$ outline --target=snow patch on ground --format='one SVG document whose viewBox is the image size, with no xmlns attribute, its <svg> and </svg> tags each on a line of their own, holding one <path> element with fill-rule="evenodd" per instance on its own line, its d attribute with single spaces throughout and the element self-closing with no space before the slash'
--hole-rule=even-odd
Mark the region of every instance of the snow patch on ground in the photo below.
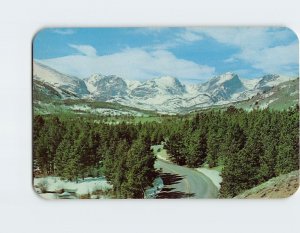
<svg viewBox="0 0 300 233">
<path fill-rule="evenodd" d="M 274 93 L 275 92 L 271 91 L 266 94 L 264 94 L 264 98 L 267 98 L 273 95 Z"/>
<path fill-rule="evenodd" d="M 220 172 L 212 169 L 204 168 L 200 167 L 202 168 L 197 168 L 196 170 L 200 172 L 206 176 L 210 179 L 211 179 L 212 183 L 218 188 L 219 191 L 221 187 L 222 177 L 220 176 Z"/>
<path fill-rule="evenodd" d="M 91 194 L 95 191 L 100 190 L 105 191 L 111 189 L 112 189 L 112 185 L 110 185 L 104 177 L 98 177 L 94 178 L 90 177 L 80 180 L 76 183 L 76 182 L 67 181 L 63 180 L 58 177 L 54 177 L 50 176 L 48 177 L 38 178 L 34 178 L 34 186 L 36 191 L 39 192 L 39 188 L 41 184 L 45 186 L 47 191 L 50 192 L 57 192 L 63 189 L 74 190 L 77 195 Z M 56 199 L 57 195 L 53 193 L 47 193 L 40 195 L 43 197 L 47 199 Z"/>
<path fill-rule="evenodd" d="M 70 109 L 75 110 L 88 111 L 92 109 L 88 106 L 84 105 L 74 105 L 68 108 L 70 108 Z"/>
<path fill-rule="evenodd" d="M 78 110 L 82 111 L 87 112 L 104 115 L 111 115 L 116 116 L 127 115 L 138 116 L 142 116 L 142 114 L 136 111 L 132 110 L 125 111 L 121 110 L 112 109 L 108 108 L 92 108 L 86 105 L 74 105 L 67 108 L 74 110 Z"/>
<path fill-rule="evenodd" d="M 269 107 L 270 104 L 279 99 L 277 98 L 273 99 L 272 99 L 267 102 L 265 102 L 260 105 L 260 109 L 267 109 L 265 108 Z"/>
</svg>

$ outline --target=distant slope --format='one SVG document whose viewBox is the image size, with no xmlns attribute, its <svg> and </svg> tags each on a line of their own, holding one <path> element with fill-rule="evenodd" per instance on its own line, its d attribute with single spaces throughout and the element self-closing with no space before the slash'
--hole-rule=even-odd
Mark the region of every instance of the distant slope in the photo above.
<svg viewBox="0 0 300 233">
<path fill-rule="evenodd" d="M 79 78 L 63 74 L 47 66 L 46 66 L 34 61 L 33 64 L 33 79 L 45 83 L 50 84 L 61 89 L 63 89 L 78 96 L 89 94 L 89 92 L 87 89 L 86 85 L 83 80 L 79 79 Z"/>
<path fill-rule="evenodd" d="M 35 80 L 33 80 L 33 97 L 34 101 L 45 101 L 61 99 L 68 98 L 78 98 L 80 97 L 73 93 L 59 87 L 56 87 L 52 85 L 41 81 Z"/>
<path fill-rule="evenodd" d="M 80 99 L 73 95 L 74 98 L 66 99 L 62 97 L 61 90 L 58 90 L 49 85 L 35 80 L 33 84 L 33 104 L 34 114 L 77 114 L 93 116 L 118 116 L 122 115 L 133 116 L 157 116 L 156 112 L 151 111 L 143 110 L 136 108 L 122 105 L 118 103 L 114 103 L 97 101 L 85 99 Z M 72 95 L 72 93 L 67 93 L 63 89 L 63 96 Z"/>
<path fill-rule="evenodd" d="M 299 78 L 282 83 L 277 86 L 272 87 L 267 91 L 263 91 L 254 96 L 250 99 L 245 101 L 238 102 L 234 104 L 237 108 L 242 108 L 246 110 L 257 109 L 263 109 L 269 107 L 270 109 L 274 109 L 279 110 L 286 109 L 299 103 Z"/>
<path fill-rule="evenodd" d="M 236 198 L 240 199 L 245 198 L 253 199 L 262 198 L 284 198 L 288 197 L 292 195 L 298 190 L 299 186 L 299 171 L 293 171 L 293 172 L 286 174 L 273 178 L 262 184 L 244 192 L 235 197 Z"/>
<path fill-rule="evenodd" d="M 238 101 L 220 105 L 211 106 L 203 108 L 203 107 L 191 109 L 187 109 L 186 111 L 199 111 L 207 109 L 226 109 L 230 106 L 233 106 L 237 108 L 241 108 L 245 110 L 250 111 L 256 109 L 263 109 L 267 108 L 277 110 L 282 110 L 287 109 L 296 105 L 299 101 L 299 78 L 293 79 L 289 81 L 281 83 L 277 86 L 270 87 L 269 90 L 260 91 L 254 96 L 245 100 Z"/>
<path fill-rule="evenodd" d="M 35 114 L 57 114 L 61 113 L 68 114 L 81 114 L 96 115 L 117 116 L 121 115 L 138 116 L 156 116 L 156 112 L 152 111 L 144 110 L 133 107 L 123 105 L 118 103 L 114 103 L 101 101 L 96 101 L 92 99 L 82 99 L 77 95 L 69 91 L 51 84 L 34 79 L 33 82 L 33 106 Z"/>
</svg>

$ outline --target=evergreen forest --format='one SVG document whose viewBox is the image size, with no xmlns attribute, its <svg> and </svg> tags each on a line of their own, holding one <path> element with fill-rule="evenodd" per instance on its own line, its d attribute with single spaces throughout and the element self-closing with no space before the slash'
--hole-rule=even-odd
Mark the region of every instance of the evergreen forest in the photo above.
<svg viewBox="0 0 300 233">
<path fill-rule="evenodd" d="M 205 165 L 211 168 L 219 166 L 222 168 L 221 174 L 223 179 L 219 195 L 222 198 L 230 198 L 271 178 L 299 169 L 299 106 L 298 106 L 281 111 L 267 109 L 247 111 L 230 106 L 225 110 L 207 110 L 185 115 L 161 116 L 159 121 L 148 121 L 136 123 L 123 121 L 116 124 L 94 118 L 77 115 L 64 116 L 51 114 L 47 115 L 35 115 L 33 119 L 33 177 L 50 176 L 57 176 L 70 181 L 75 181 L 87 177 L 105 176 L 112 185 L 116 198 L 143 198 L 146 188 L 150 186 L 158 174 L 154 167 L 156 159 L 150 146 L 154 145 L 163 144 L 174 163 L 192 168 L 196 168 Z"/>
</svg>

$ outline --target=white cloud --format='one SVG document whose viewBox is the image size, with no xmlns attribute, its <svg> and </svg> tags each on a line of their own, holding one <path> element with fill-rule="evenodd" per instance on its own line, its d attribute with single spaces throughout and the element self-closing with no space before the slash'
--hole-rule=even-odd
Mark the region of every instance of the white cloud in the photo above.
<svg viewBox="0 0 300 233">
<path fill-rule="evenodd" d="M 211 27 L 209 28 L 188 28 L 187 30 L 194 33 L 198 33 L 201 35 L 205 35 L 212 38 L 221 43 L 236 46 L 242 49 L 246 48 L 249 49 L 259 49 L 268 47 L 272 46 L 276 43 L 281 42 L 285 40 L 289 37 L 290 31 L 288 30 L 273 30 L 276 28 L 258 27 L 224 27 L 218 28 Z"/>
<path fill-rule="evenodd" d="M 162 43 L 159 43 L 146 46 L 141 47 L 141 49 L 150 50 L 148 51 L 159 50 L 168 50 L 168 49 L 177 47 L 179 45 L 178 41 L 174 40 L 169 40 L 171 41 L 166 41 Z"/>
<path fill-rule="evenodd" d="M 87 56 L 96 56 L 97 54 L 97 52 L 95 48 L 89 45 L 79 45 L 69 44 L 69 46 L 75 49 L 81 53 Z"/>
<path fill-rule="evenodd" d="M 75 30 L 73 29 L 53 29 L 52 32 L 57 34 L 66 35 L 71 35 L 75 33 Z"/>
<path fill-rule="evenodd" d="M 238 49 L 237 53 L 223 60 L 224 63 L 237 63 L 244 62 L 254 69 L 259 70 L 265 73 L 275 73 L 289 75 L 298 75 L 298 65 L 299 61 L 298 54 L 298 40 L 295 44 L 295 40 L 291 39 L 292 32 L 288 28 L 252 27 L 211 27 L 205 28 L 189 27 L 175 34 L 173 38 L 160 44 L 156 44 L 144 48 L 149 50 L 158 49 L 168 49 L 192 43 L 209 38 L 233 48 Z"/>
<path fill-rule="evenodd" d="M 141 28 L 136 28 L 132 30 L 132 33 L 136 34 L 149 35 L 155 35 L 153 34 L 157 35 L 162 32 L 168 30 L 168 28 L 166 27 L 139 27 Z"/>
<path fill-rule="evenodd" d="M 94 73 L 101 73 L 106 75 L 113 74 L 120 76 L 126 79 L 137 80 L 144 80 L 163 75 L 170 75 L 178 78 L 183 81 L 193 79 L 203 80 L 214 75 L 215 68 L 205 65 L 201 65 L 191 61 L 183 59 L 179 59 L 170 52 L 163 50 L 148 51 L 136 48 L 134 49 L 130 48 L 114 54 L 99 56 L 94 56 L 74 55 L 38 61 L 55 69 L 61 72 L 83 78 L 87 77 Z"/>
<path fill-rule="evenodd" d="M 299 44 L 297 43 L 283 46 L 277 46 L 269 48 L 265 48 L 260 50 L 256 50 L 244 49 L 241 53 L 236 55 L 235 57 L 246 61 L 250 63 L 254 68 L 262 70 L 266 73 L 275 73 L 293 75 L 297 75 L 299 66 L 298 62 L 299 60 Z"/>
<path fill-rule="evenodd" d="M 179 34 L 178 35 L 179 38 L 178 39 L 184 42 L 193 42 L 198 41 L 204 39 L 202 38 L 204 37 L 199 34 L 198 34 L 187 30 Z"/>
<path fill-rule="evenodd" d="M 229 58 L 228 58 L 224 60 L 222 60 L 226 63 L 232 63 L 237 62 L 237 59 L 235 57 L 231 57 Z"/>
<path fill-rule="evenodd" d="M 289 40 L 293 32 L 285 28 L 270 28 L 262 27 L 258 28 L 254 27 L 235 27 L 231 28 L 188 28 L 187 31 L 188 31 L 212 38 L 220 43 L 239 48 L 241 50 L 233 56 L 226 59 L 223 61 L 226 63 L 243 61 L 249 64 L 253 67 L 267 73 L 291 74 L 296 75 L 298 74 L 299 59 L 299 51 L 297 38 L 292 42 Z"/>
<path fill-rule="evenodd" d="M 182 30 L 179 32 L 173 32 L 172 28 L 156 27 L 151 27 L 147 28 L 139 28 L 135 30 L 134 29 L 134 33 L 138 33 L 138 34 L 155 36 L 157 39 L 157 41 L 149 45 L 141 47 L 142 48 L 148 50 L 165 50 L 181 46 L 184 46 L 190 43 L 192 43 L 203 39 L 203 36 L 198 33 L 195 33 L 191 31 L 187 30 Z M 162 39 L 167 32 L 169 36 L 168 39 L 164 40 Z"/>
</svg>

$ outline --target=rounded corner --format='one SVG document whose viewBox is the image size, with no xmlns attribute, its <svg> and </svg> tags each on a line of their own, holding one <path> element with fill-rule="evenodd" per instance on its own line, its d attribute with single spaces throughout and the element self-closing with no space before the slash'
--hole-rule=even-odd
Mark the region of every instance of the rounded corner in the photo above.
<svg viewBox="0 0 300 233">
<path fill-rule="evenodd" d="M 32 191 L 36 197 L 37 196 L 39 199 L 46 200 L 51 200 L 47 198 L 46 198 L 41 195 L 41 193 L 39 193 L 33 183 L 32 183 L 31 187 Z"/>
<path fill-rule="evenodd" d="M 282 199 L 286 199 L 293 198 L 293 195 L 294 197 L 296 193 L 299 192 L 300 185 L 299 184 L 299 177 L 298 180 L 297 187 L 295 187 L 295 191 L 294 189 L 293 193 L 289 194 L 289 195 L 282 198 Z"/>
<path fill-rule="evenodd" d="M 297 42 L 299 46 L 299 37 L 296 31 L 290 27 L 286 26 L 283 27 L 283 28 L 288 31 L 292 34 L 293 34 L 297 41 Z"/>
<path fill-rule="evenodd" d="M 44 31 L 49 29 L 49 27 L 43 27 L 41 28 L 40 28 L 33 34 L 32 39 L 32 45 L 34 45 L 35 40 L 40 33 Z"/>
<path fill-rule="evenodd" d="M 39 198 L 44 199 L 36 189 L 34 186 L 34 185 L 32 182 L 31 189 L 35 196 L 37 196 Z"/>
</svg>

